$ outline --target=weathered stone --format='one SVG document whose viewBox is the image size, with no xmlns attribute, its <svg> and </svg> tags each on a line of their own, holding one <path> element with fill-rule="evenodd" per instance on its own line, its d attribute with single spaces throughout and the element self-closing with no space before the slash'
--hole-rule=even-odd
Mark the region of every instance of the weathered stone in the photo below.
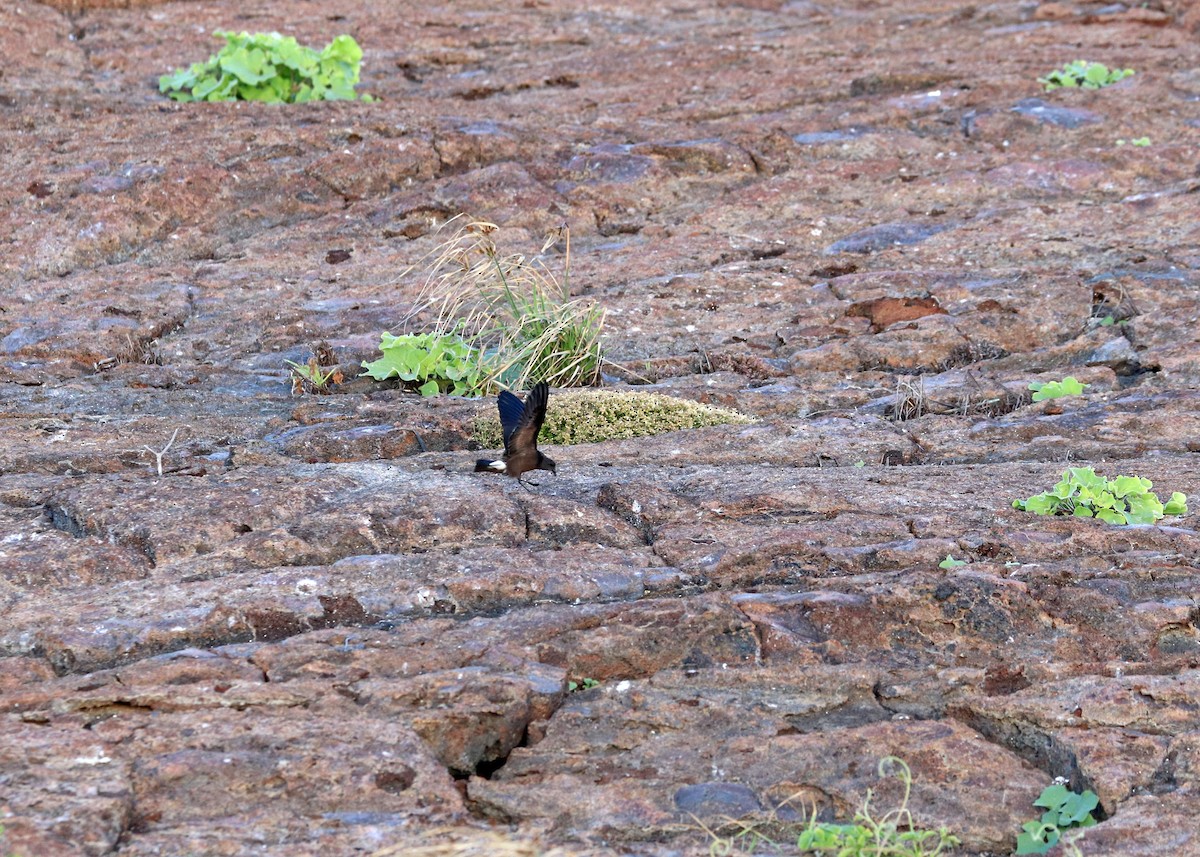
<svg viewBox="0 0 1200 857">
<path fill-rule="evenodd" d="M 1194 790 L 1200 778 L 1200 731 L 1188 731 L 1171 739 L 1164 765 L 1156 773 L 1155 784 L 1156 790 L 1163 788 L 1172 789 L 1178 787 L 1188 787 Z"/>
<path fill-rule="evenodd" d="M 6 848 L 38 848 L 28 853 L 67 854 L 111 854 L 123 832 L 132 824 L 135 800 L 129 760 L 114 758 L 105 742 L 92 736 L 49 735 L 45 726 L 6 716 L 0 729 L 4 736 L 0 751 L 0 778 L 5 790 L 4 841 Z"/>
<path fill-rule="evenodd" d="M 858 691 L 845 673 L 834 678 L 827 668 L 817 674 L 774 672 L 738 683 L 732 675 L 708 673 L 598 688 L 565 705 L 535 748 L 515 750 L 510 762 L 492 780 L 471 779 L 470 798 L 490 814 L 522 820 L 546 813 L 577 824 L 589 823 L 628 840 L 662 836 L 677 812 L 689 807 L 736 817 L 761 807 L 771 809 L 801 793 L 821 796 L 818 810 L 827 818 L 849 819 L 860 805 L 867 788 L 876 792 L 876 808 L 900 797 L 896 782 L 875 772 L 882 756 L 894 754 L 908 760 L 915 782 L 911 806 L 918 824 L 950 824 L 954 812 L 971 812 L 976 818 L 974 848 L 998 847 L 1010 841 L 1043 779 L 1008 752 L 988 745 L 975 732 L 958 725 L 914 722 L 874 723 L 883 713 L 862 698 L 869 690 L 870 674 L 857 675 Z M 571 805 L 565 794 L 584 787 L 593 798 L 589 809 Z M 764 696 L 763 679 L 791 690 L 787 697 Z M 615 785 L 629 776 L 638 778 L 634 790 Z M 733 718 L 722 701 L 733 703 L 741 714 Z M 521 794 L 538 796 L 535 803 L 520 803 Z M 724 780 L 714 783 L 708 778 L 717 770 Z M 927 775 L 940 785 L 922 782 Z"/>
<path fill-rule="evenodd" d="M 357 625 L 438 613 L 470 615 L 541 602 L 620 601 L 677 590 L 682 580 L 674 569 L 663 568 L 649 552 L 639 557 L 609 549 L 578 547 L 568 552 L 507 549 L 466 550 L 447 556 L 437 553 L 410 556 L 384 555 L 349 557 L 327 567 L 303 567 L 238 572 L 236 588 L 219 578 L 183 581 L 147 594 L 142 584 L 113 587 L 107 596 L 66 612 L 51 613 L 32 604 L 9 612 L 10 625 L 0 635 L 0 646 L 10 652 L 43 654 L 60 671 L 88 670 L 131 658 L 198 645 L 213 645 L 250 640 L 274 640 L 296 632 L 338 625 Z M 160 602 L 166 593 L 181 607 L 164 611 Z"/>
<path fill-rule="evenodd" d="M 1089 728 L 1112 727 L 1138 730 L 1149 735 L 1172 735 L 1195 729 L 1200 713 L 1177 705 L 1178 701 L 1188 698 L 1200 676 L 1195 670 L 1186 670 L 1174 675 L 1079 679 L 1061 682 L 1055 687 L 1023 691 L 989 703 L 986 713 L 980 708 L 979 716 L 997 720 L 1022 720 L 1042 728 Z"/>
<path fill-rule="evenodd" d="M 1148 857 L 1166 857 L 1195 850 L 1200 841 L 1200 828 L 1192 808 L 1196 799 L 1194 788 L 1163 795 L 1142 795 L 1130 799 L 1116 816 L 1089 830 L 1079 844 L 1087 849 L 1086 853 L 1098 857 L 1117 857 L 1134 853 Z"/>
<path fill-rule="evenodd" d="M 945 224 L 924 224 L 899 222 L 879 224 L 854 233 L 831 244 L 825 250 L 826 254 L 849 253 L 870 253 L 895 246 L 915 244 L 925 240 L 951 227 Z"/>
<path fill-rule="evenodd" d="M 1019 102 L 1011 108 L 1013 112 L 1030 117 L 1036 121 L 1071 129 L 1077 128 L 1083 125 L 1101 122 L 1102 118 L 1094 113 L 1083 109 L 1053 106 L 1038 98 L 1028 98 Z"/>
<path fill-rule="evenodd" d="M 849 821 L 871 788 L 881 810 L 899 796 L 877 757 L 896 752 L 912 767 L 914 820 L 950 826 L 971 854 L 1007 853 L 1039 790 L 1056 775 L 1101 795 L 1103 822 L 1086 833 L 1085 854 L 1181 854 L 1195 849 L 1199 543 L 1192 514 L 1134 528 L 1017 512 L 1011 502 L 1049 489 L 1069 464 L 1150 478 L 1159 494 L 1199 495 L 1200 255 L 1194 245 L 1197 13 L 1177 4 L 843 4 L 755 0 L 694 4 L 336 4 L 259 4 L 59 0 L 0 6 L 0 138 L 0 727 L 0 854 L 388 855 L 448 844 L 467 852 L 669 856 L 708 852 L 725 815 L 795 828 L 812 807 L 823 820 Z M 358 375 L 386 331 L 423 330 L 435 320 L 420 294 L 456 214 L 492 219 L 500 252 L 542 262 L 568 293 L 605 309 L 603 383 L 740 409 L 758 422 L 549 450 L 560 466 L 531 489 L 473 469 L 473 422 L 496 402 L 430 396 Z M 365 49 L 361 88 L 377 100 L 288 105 L 174 103 L 156 91 L 157 75 L 215 52 L 214 14 L 318 45 L 345 31 Z M 1138 72 L 1112 88 L 1043 90 L 1034 78 L 1062 64 L 1063 43 Z M 344 376 L 324 394 L 295 385 L 291 367 L 317 356 Z M 1032 403 L 1029 385 L 1072 376 L 1088 385 L 1082 395 Z"/>
<path fill-rule="evenodd" d="M 674 803 L 682 814 L 698 817 L 738 818 L 760 811 L 762 807 L 753 791 L 746 786 L 736 783 L 711 782 L 684 786 L 677 790 L 674 795 Z"/>
<path fill-rule="evenodd" d="M 1053 737 L 1054 742 L 1065 752 L 1072 754 L 1077 761 L 1080 780 L 1095 792 L 1107 813 L 1113 814 L 1120 804 L 1134 795 L 1153 790 L 1155 777 L 1162 768 L 1167 757 L 1170 741 L 1166 736 L 1146 734 L 1139 730 L 1099 728 L 1068 728 L 1058 731 Z"/>
<path fill-rule="evenodd" d="M 542 667 L 531 675 L 509 675 L 477 667 L 465 667 L 444 673 L 433 672 L 405 682 L 363 680 L 348 686 L 348 693 L 374 717 L 406 723 L 422 739 L 453 774 L 464 777 L 482 767 L 503 763 L 513 748 L 523 741 L 529 724 L 533 721 L 549 719 L 559 705 L 566 688 L 565 671 Z"/>
<path fill-rule="evenodd" d="M 1009 752 L 987 743 L 980 735 L 953 722 L 910 721 L 882 723 L 809 735 L 777 735 L 765 741 L 742 739 L 731 742 L 715 761 L 724 770 L 738 771 L 750 784 L 774 789 L 778 793 L 804 786 L 822 791 L 838 819 L 852 817 L 868 787 L 873 790 L 873 806 L 880 810 L 899 800 L 903 792 L 898 782 L 876 766 L 889 755 L 904 760 L 913 774 L 914 783 L 909 805 L 916 823 L 923 827 L 953 826 L 959 813 L 970 813 L 975 820 L 964 846 L 977 850 L 1011 848 L 1022 820 L 1046 779 Z"/>
</svg>

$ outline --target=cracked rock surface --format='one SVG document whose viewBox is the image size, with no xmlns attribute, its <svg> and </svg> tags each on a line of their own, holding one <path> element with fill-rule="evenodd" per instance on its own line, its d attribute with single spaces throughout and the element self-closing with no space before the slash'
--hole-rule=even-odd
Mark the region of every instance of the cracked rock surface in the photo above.
<svg viewBox="0 0 1200 857">
<path fill-rule="evenodd" d="M 481 854 L 704 855 L 725 819 L 850 821 L 870 790 L 877 813 L 896 807 L 904 792 L 878 761 L 896 755 L 911 768 L 914 823 L 953 830 L 962 856 L 1009 855 L 1039 793 L 1057 777 L 1100 796 L 1099 823 L 1083 840 L 1087 857 L 1200 854 L 1200 545 L 1194 514 L 1133 527 L 1016 512 L 1011 502 L 1051 488 L 1068 465 L 1149 478 L 1160 495 L 1200 493 L 1200 177 L 1200 16 L 1190 3 L 691 0 L 646 3 L 34 0 L 0 7 L 0 633 L 0 855 L 392 855 L 430 846 Z M 495 403 L 420 396 L 353 376 L 413 309 L 442 223 L 461 212 L 499 224 L 502 250 L 536 255 L 549 229 L 571 227 L 571 291 L 606 308 L 607 383 L 739 409 L 758 422 L 547 450 L 559 464 L 532 492 L 474 469 L 473 419 Z M 157 94 L 157 76 L 215 52 L 214 29 L 280 31 L 318 47 L 345 31 L 364 48 L 363 103 L 177 105 Z M 330 396 L 292 395 L 284 360 L 305 362 L 323 340 L 348 377 Z M 1080 57 L 1137 72 L 1107 89 L 1044 91 L 1035 78 Z M 1087 385 L 1084 395 L 1032 403 L 1028 385 L 1072 375 Z M 553 270 L 566 263 L 561 241 L 542 256 Z"/>
</svg>

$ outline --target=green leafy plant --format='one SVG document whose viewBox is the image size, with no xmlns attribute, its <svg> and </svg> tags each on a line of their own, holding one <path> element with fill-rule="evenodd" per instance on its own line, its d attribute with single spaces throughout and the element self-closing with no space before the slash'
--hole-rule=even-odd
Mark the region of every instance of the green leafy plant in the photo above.
<svg viewBox="0 0 1200 857">
<path fill-rule="evenodd" d="M 955 559 L 951 554 L 947 554 L 946 558 L 939 563 L 939 568 L 950 570 L 968 564 L 966 561 Z"/>
<path fill-rule="evenodd" d="M 277 33 L 239 33 L 216 31 L 213 36 L 226 39 L 225 46 L 205 62 L 196 63 L 159 78 L 159 90 L 180 102 L 245 100 L 250 101 L 300 103 L 318 100 L 355 100 L 362 54 L 361 49 L 352 37 L 344 34 L 336 37 L 320 52 L 301 45 L 292 37 L 285 37 Z M 372 100 L 370 96 L 362 95 L 363 100 Z"/>
<path fill-rule="evenodd" d="M 800 850 L 818 854 L 830 854 L 839 857 L 874 857 L 879 854 L 888 857 L 926 857 L 942 853 L 946 848 L 953 847 L 950 840 L 958 841 L 944 828 L 938 831 L 918 830 L 894 831 L 881 835 L 875 829 L 859 824 L 819 823 L 806 830 L 798 839 L 797 846 Z"/>
<path fill-rule="evenodd" d="M 855 814 L 853 824 L 838 824 L 816 821 L 815 814 L 798 838 L 796 847 L 802 851 L 839 857 L 937 857 L 960 842 L 945 826 L 932 831 L 916 828 L 908 806 L 912 783 L 912 775 L 908 765 L 901 759 L 889 756 L 881 759 L 878 769 L 879 776 L 894 776 L 903 783 L 904 793 L 900 806 L 875 819 L 871 812 L 872 790 L 868 790 L 862 806 Z"/>
<path fill-rule="evenodd" d="M 1119 476 L 1110 480 L 1089 468 L 1069 468 L 1052 490 L 1013 502 L 1016 509 L 1042 515 L 1071 515 L 1079 517 L 1093 517 L 1115 524 L 1151 524 L 1165 516 L 1187 515 L 1186 495 L 1175 491 L 1165 505 L 1151 489 L 1153 484 L 1149 479 L 1133 476 Z"/>
<path fill-rule="evenodd" d="M 570 234 L 564 226 L 550 234 L 535 259 L 500 253 L 495 237 L 500 228 L 485 221 L 467 222 L 438 247 L 438 255 L 412 317 L 431 313 L 433 330 L 438 333 L 459 332 L 482 352 L 488 385 L 525 390 L 532 380 L 545 380 L 555 387 L 590 386 L 599 379 L 602 358 L 601 337 L 605 314 L 603 308 L 593 300 L 570 297 Z M 561 279 L 541 260 L 547 250 L 561 241 L 566 245 Z"/>
<path fill-rule="evenodd" d="M 1040 382 L 1031 382 L 1027 387 L 1034 392 L 1031 399 L 1035 402 L 1067 396 L 1081 395 L 1086 387 L 1091 385 L 1081 383 L 1072 376 L 1068 376 L 1060 381 Z"/>
<path fill-rule="evenodd" d="M 381 337 L 382 358 L 371 362 L 363 361 L 364 374 L 378 380 L 397 378 L 426 397 L 446 392 L 461 396 L 481 396 L 487 381 L 487 374 L 482 366 L 480 353 L 461 337 L 453 334 L 406 334 L 397 336 L 386 332 Z"/>
<path fill-rule="evenodd" d="M 568 692 L 574 692 L 588 690 L 600 686 L 601 682 L 591 678 L 584 677 L 579 682 L 573 681 L 568 681 Z"/>
<path fill-rule="evenodd" d="M 1124 146 L 1127 142 L 1131 145 L 1137 147 L 1147 147 L 1151 145 L 1151 141 L 1149 137 L 1141 137 L 1128 140 L 1122 139 L 1118 139 L 1115 143 L 1119 146 Z"/>
<path fill-rule="evenodd" d="M 1079 87 L 1089 89 L 1096 89 L 1104 87 L 1135 74 L 1133 69 L 1111 69 L 1100 63 L 1077 60 L 1067 64 L 1060 70 L 1053 71 L 1038 80 L 1048 92 L 1060 88 Z"/>
<path fill-rule="evenodd" d="M 541 443 L 567 445 L 647 436 L 673 431 L 725 424 L 750 424 L 754 419 L 738 412 L 661 394 L 607 390 L 574 390 L 554 394 L 551 398 L 545 422 L 539 436 Z M 484 407 L 474 422 L 473 437 L 486 449 L 501 445 L 500 426 L 495 407 Z"/>
<path fill-rule="evenodd" d="M 1038 799 L 1034 801 L 1034 806 L 1046 808 L 1040 820 L 1029 821 L 1023 825 L 1023 832 L 1018 835 L 1016 855 L 1043 854 L 1059 842 L 1065 830 L 1090 827 L 1097 822 L 1090 812 L 1098 806 L 1098 796 L 1089 789 L 1081 794 L 1069 791 L 1063 783 L 1055 783 L 1044 789 Z"/>
</svg>

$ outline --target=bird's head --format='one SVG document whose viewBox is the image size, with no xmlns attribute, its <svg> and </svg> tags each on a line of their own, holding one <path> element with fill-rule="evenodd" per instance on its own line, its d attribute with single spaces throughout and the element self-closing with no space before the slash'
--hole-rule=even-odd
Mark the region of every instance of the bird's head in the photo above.
<svg viewBox="0 0 1200 857">
<path fill-rule="evenodd" d="M 538 457 L 538 462 L 535 469 L 540 469 L 550 471 L 552 474 L 557 475 L 555 462 L 547 456 L 539 452 Z"/>
</svg>

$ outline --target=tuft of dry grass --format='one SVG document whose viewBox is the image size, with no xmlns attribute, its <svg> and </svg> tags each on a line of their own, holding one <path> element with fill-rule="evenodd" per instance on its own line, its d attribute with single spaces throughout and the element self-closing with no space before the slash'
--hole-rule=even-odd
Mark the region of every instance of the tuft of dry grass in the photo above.
<svg viewBox="0 0 1200 857">
<path fill-rule="evenodd" d="M 923 380 L 919 375 L 914 378 L 898 377 L 894 402 L 891 407 L 890 418 L 897 421 L 904 421 L 919 418 L 929 410 Z"/>
<path fill-rule="evenodd" d="M 539 437 L 540 441 L 547 444 L 567 445 L 646 436 L 672 431 L 725 424 L 748 424 L 757 421 L 736 411 L 655 393 L 607 390 L 577 390 L 554 393 L 550 398 L 546 419 Z M 474 438 L 485 448 L 497 448 L 502 445 L 500 426 L 495 407 L 491 406 L 481 411 L 474 424 Z"/>
<path fill-rule="evenodd" d="M 527 389 L 533 379 L 545 380 L 557 387 L 588 386 L 598 382 L 602 358 L 600 338 L 606 312 L 594 301 L 570 297 L 570 234 L 564 226 L 549 235 L 538 256 L 531 259 L 519 254 L 501 254 L 495 238 L 500 228 L 489 222 L 463 220 L 454 233 L 438 246 L 430 272 L 410 319 L 421 313 L 433 315 L 433 334 L 462 336 L 478 350 L 480 365 L 490 385 L 514 389 Z M 543 261 L 543 254 L 560 241 L 565 242 L 565 256 L 561 280 Z"/>
</svg>

